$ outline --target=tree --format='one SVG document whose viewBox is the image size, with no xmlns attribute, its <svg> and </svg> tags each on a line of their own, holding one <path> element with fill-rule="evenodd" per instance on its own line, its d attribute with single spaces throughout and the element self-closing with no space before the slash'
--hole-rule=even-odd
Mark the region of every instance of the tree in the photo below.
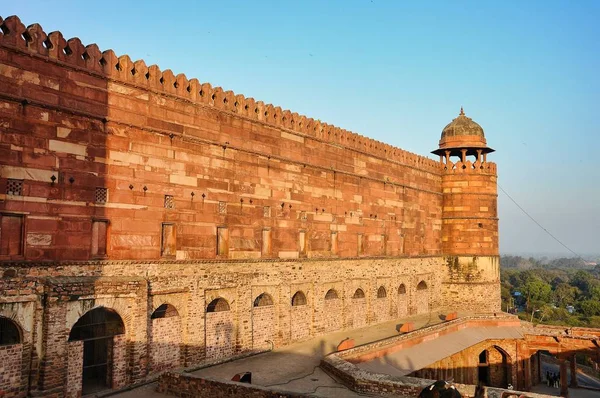
<svg viewBox="0 0 600 398">
<path fill-rule="evenodd" d="M 584 316 L 589 317 L 600 315 L 600 302 L 593 300 L 585 300 L 578 303 L 578 308 L 579 310 Z"/>
<path fill-rule="evenodd" d="M 576 272 L 573 276 L 571 280 L 571 284 L 581 290 L 582 293 L 587 297 L 589 297 L 590 290 L 593 283 L 593 277 L 590 273 L 581 270 Z"/>
<path fill-rule="evenodd" d="M 565 307 L 566 305 L 570 305 L 574 303 L 578 289 L 566 283 L 559 283 L 554 290 L 552 295 L 555 302 L 557 306 L 561 307 Z"/>
<path fill-rule="evenodd" d="M 531 300 L 536 301 L 548 302 L 552 291 L 550 284 L 544 282 L 538 279 L 534 279 L 527 282 L 522 288 L 522 292 L 526 298 L 528 307 Z"/>
</svg>

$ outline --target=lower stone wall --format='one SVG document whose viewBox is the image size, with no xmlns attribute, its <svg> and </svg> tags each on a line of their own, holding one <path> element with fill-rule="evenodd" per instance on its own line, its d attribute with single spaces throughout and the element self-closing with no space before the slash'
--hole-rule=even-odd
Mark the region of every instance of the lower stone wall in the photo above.
<svg viewBox="0 0 600 398">
<path fill-rule="evenodd" d="M 477 313 L 486 313 L 501 312 L 501 306 L 499 260 L 498 256 L 471 257 L 446 257 L 442 271 L 444 275 L 439 304 L 443 307 L 450 308 L 460 302 L 461 310 Z"/>
<path fill-rule="evenodd" d="M 400 317 L 405 317 L 407 316 L 409 312 L 408 307 L 409 302 L 408 301 L 408 297 L 406 293 L 400 293 L 399 295 L 398 293 L 397 304 L 397 316 Z"/>
<path fill-rule="evenodd" d="M 167 369 L 181 366 L 181 353 L 180 353 L 182 337 L 182 330 L 180 315 L 162 318 L 158 318 L 152 319 L 150 333 L 149 337 L 150 341 L 150 363 L 151 372 L 154 373 Z"/>
<path fill-rule="evenodd" d="M 323 306 L 322 317 L 322 329 L 321 333 L 327 333 L 340 330 L 343 326 L 342 300 L 338 298 L 334 299 L 324 300 Z"/>
<path fill-rule="evenodd" d="M 350 305 L 350 315 L 351 322 L 350 324 L 352 328 L 359 328 L 367 325 L 368 320 L 367 319 L 368 309 L 367 302 L 365 298 L 352 298 Z"/>
<path fill-rule="evenodd" d="M 219 312 L 206 313 L 206 360 L 230 357 L 234 355 L 235 351 L 235 343 L 236 339 L 233 315 L 231 311 L 223 311 Z"/>
<path fill-rule="evenodd" d="M 361 369 L 344 359 L 342 355 L 351 355 L 353 350 L 368 349 L 367 345 L 342 352 L 329 355 L 322 360 L 320 366 L 324 371 L 334 377 L 347 387 L 359 393 L 383 396 L 418 396 L 423 389 L 433 384 L 437 380 L 446 379 L 442 377 L 434 379 L 405 376 L 401 377 L 374 373 Z M 550 398 L 550 395 L 540 394 L 497 388 L 485 387 L 483 393 L 483 397 L 498 398 L 517 396 L 532 398 Z M 454 382 L 454 386 L 464 398 L 475 398 L 477 387 L 472 384 L 462 384 Z M 376 346 L 383 342 L 378 342 L 371 345 Z"/>
<path fill-rule="evenodd" d="M 157 391 L 163 393 L 180 397 L 217 398 L 296 398 L 306 397 L 306 394 L 302 394 L 269 389 L 262 387 L 243 383 L 219 381 L 207 378 L 202 378 L 189 374 L 183 374 L 171 372 L 167 372 L 160 376 Z"/>
<path fill-rule="evenodd" d="M 112 353 L 112 389 L 118 389 L 127 385 L 129 380 L 129 376 L 127 372 L 127 345 L 126 334 L 113 336 Z M 141 364 L 137 364 L 137 366 L 141 366 Z"/>
<path fill-rule="evenodd" d="M 21 382 L 22 363 L 23 349 L 23 344 L 14 344 L 10 345 L 0 346 L 0 397 L 12 398 L 15 397 L 24 397 L 27 393 L 22 389 Z"/>
<path fill-rule="evenodd" d="M 388 297 L 381 297 L 383 298 L 378 298 L 374 300 L 374 306 L 373 304 L 374 313 L 374 317 L 377 323 L 385 322 L 390 319 L 390 305 Z"/>
<path fill-rule="evenodd" d="M 272 347 L 276 339 L 277 329 L 276 322 L 275 305 L 267 305 L 269 306 L 253 307 L 252 312 L 252 349 L 267 349 Z"/>
<path fill-rule="evenodd" d="M 68 343 L 67 348 L 68 365 L 67 366 L 67 381 L 65 387 L 65 394 L 66 398 L 77 398 L 82 396 L 82 379 L 83 357 L 83 341 L 73 341 Z"/>
<path fill-rule="evenodd" d="M 299 341 L 308 338 L 311 334 L 311 325 L 312 313 L 311 308 L 307 305 L 302 305 L 298 306 L 293 306 L 290 308 L 291 322 L 291 341 Z"/>
<path fill-rule="evenodd" d="M 107 382 L 114 388 L 144 381 L 158 372 L 181 366 L 193 366 L 208 360 L 230 357 L 254 350 L 281 346 L 332 331 L 371 325 L 390 319 L 397 313 L 415 313 L 411 310 L 425 299 L 433 310 L 439 308 L 443 261 L 441 257 L 407 258 L 301 259 L 295 260 L 186 262 L 180 261 L 94 262 L 35 265 L 14 263 L 2 264 L 4 278 L 0 278 L 1 315 L 13 319 L 22 329 L 29 348 L 25 350 L 20 388 L 26 391 L 29 387 L 28 380 L 34 380 L 29 391 L 43 395 L 66 395 L 65 384 L 69 378 L 69 396 L 77 396 L 81 388 L 81 365 L 78 357 L 69 361 L 69 355 L 75 355 L 68 340 L 72 326 L 90 310 L 106 306 L 123 320 L 125 334 L 115 338 L 111 359 L 115 366 Z M 163 303 L 173 307 L 177 317 L 151 319 L 151 314 Z M 207 313 L 209 303 L 222 299 L 229 310 Z M 272 305 L 253 307 L 255 300 L 265 292 L 271 299 Z M 428 282 L 426 291 L 417 291 L 416 287 L 422 281 Z M 377 289 L 384 285 L 387 295 L 378 299 Z M 358 299 L 352 298 L 359 287 L 365 296 Z M 333 289 L 337 298 L 325 299 L 328 291 Z M 405 301 L 397 300 L 400 285 Z M 303 298 L 292 303 L 292 298 L 297 294 Z M 41 362 L 38 354 L 43 352 L 45 361 Z"/>
</svg>

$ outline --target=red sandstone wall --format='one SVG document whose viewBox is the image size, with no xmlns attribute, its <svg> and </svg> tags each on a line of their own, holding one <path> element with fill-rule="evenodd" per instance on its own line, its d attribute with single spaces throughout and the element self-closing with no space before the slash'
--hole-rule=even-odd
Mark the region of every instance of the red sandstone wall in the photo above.
<svg viewBox="0 0 600 398">
<path fill-rule="evenodd" d="M 15 17 L 4 21 L 6 34 L 0 34 L 0 124 L 2 131 L 0 146 L 0 211 L 27 213 L 22 257 L 28 260 L 80 260 L 104 256 L 103 242 L 92 244 L 93 233 L 104 235 L 104 224 L 93 227 L 92 220 L 108 220 L 107 257 L 114 259 L 154 259 L 166 255 L 182 259 L 217 257 L 217 226 L 228 228 L 228 238 L 222 256 L 230 258 L 328 256 L 441 254 L 441 172 L 439 163 L 244 97 L 164 71 L 106 52 L 100 53 L 94 45 L 83 47 L 76 38 L 66 42 L 58 33 L 48 36 L 51 50 L 41 45 L 46 36 L 38 25 L 27 30 Z M 8 178 L 23 180 L 22 195 L 4 195 Z M 96 188 L 108 188 L 107 204 L 95 203 Z M 168 235 L 162 236 L 163 223 L 173 223 Z M 305 232 L 305 247 L 300 247 L 300 230 Z M 172 209 L 165 209 L 165 195 L 173 196 L 168 201 Z M 164 245 L 173 240 L 175 247 Z"/>
<path fill-rule="evenodd" d="M 443 175 L 442 184 L 444 194 L 443 201 L 443 225 L 442 229 L 443 253 L 449 255 L 482 255 L 495 256 L 499 255 L 498 232 L 497 196 L 497 178 L 494 164 L 486 164 L 487 168 L 481 169 L 449 170 Z"/>
</svg>

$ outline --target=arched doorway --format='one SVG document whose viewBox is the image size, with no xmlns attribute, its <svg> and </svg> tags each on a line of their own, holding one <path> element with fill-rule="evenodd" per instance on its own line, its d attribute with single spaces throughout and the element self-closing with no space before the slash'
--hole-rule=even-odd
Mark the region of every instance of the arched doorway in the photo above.
<svg viewBox="0 0 600 398">
<path fill-rule="evenodd" d="M 206 340 L 206 359 L 213 359 L 230 357 L 235 353 L 235 340 L 233 320 L 233 315 L 230 309 L 229 303 L 223 298 L 219 297 L 211 301 L 208 305 L 206 311 L 205 342 Z"/>
<path fill-rule="evenodd" d="M 401 284 L 398 289 L 397 306 L 397 313 L 398 317 L 406 317 L 408 314 L 408 300 L 406 288 L 404 284 Z"/>
<path fill-rule="evenodd" d="M 342 304 L 338 294 L 335 289 L 329 289 L 326 293 L 324 299 L 322 317 L 323 315 L 323 332 L 325 333 L 337 330 L 341 328 L 342 314 Z"/>
<path fill-rule="evenodd" d="M 429 290 L 426 282 L 422 280 L 417 286 L 416 290 L 415 301 L 416 313 L 420 314 L 429 313 Z"/>
<path fill-rule="evenodd" d="M 11 320 L 11 319 L 0 316 L 0 346 L 7 345 L 12 345 L 21 343 L 21 335 L 20 330 L 16 323 Z"/>
<path fill-rule="evenodd" d="M 303 291 L 296 291 L 292 297 L 291 302 L 291 321 L 290 326 L 291 328 L 290 333 L 292 342 L 293 341 L 304 339 L 310 335 L 311 319 L 310 307 L 307 304 L 307 298 Z"/>
<path fill-rule="evenodd" d="M 486 386 L 502 388 L 506 388 L 510 382 L 511 377 L 510 358 L 504 350 L 497 346 L 493 346 L 479 353 L 478 362 L 478 382 L 479 382 Z"/>
<path fill-rule="evenodd" d="M 383 322 L 389 320 L 389 300 L 387 296 L 387 292 L 384 286 L 380 286 L 377 291 L 377 297 L 375 301 L 374 307 L 375 315 L 376 322 Z"/>
<path fill-rule="evenodd" d="M 22 331 L 19 325 L 10 318 L 0 316 L 0 397 L 3 389 L 12 397 L 11 393 L 16 393 L 21 390 L 27 379 L 27 373 L 23 369 L 23 343 Z"/>
<path fill-rule="evenodd" d="M 351 308 L 350 312 L 352 317 L 352 327 L 355 328 L 366 326 L 367 322 L 367 304 L 366 297 L 364 292 L 361 288 L 355 289 L 355 291 L 350 301 Z"/>
<path fill-rule="evenodd" d="M 69 342 L 81 341 L 83 346 L 82 358 L 83 366 L 81 379 L 82 383 L 82 394 L 84 395 L 112 388 L 115 384 L 113 377 L 113 372 L 116 354 L 113 340 L 115 336 L 124 334 L 125 330 L 122 319 L 116 311 L 103 307 L 99 307 L 85 313 L 75 324 L 71 329 L 69 336 Z M 124 357 L 124 353 L 120 353 L 119 357 Z M 124 350 L 125 346 L 118 348 Z"/>
<path fill-rule="evenodd" d="M 270 348 L 274 343 L 277 328 L 275 326 L 276 318 L 274 302 L 272 296 L 267 293 L 260 293 L 254 300 L 252 310 L 252 338 L 253 348 L 256 349 Z"/>
<path fill-rule="evenodd" d="M 180 315 L 175 307 L 169 304 L 162 304 L 151 314 L 150 347 L 150 367 L 152 372 L 158 372 L 166 369 L 178 367 L 181 365 L 182 328 Z"/>
</svg>

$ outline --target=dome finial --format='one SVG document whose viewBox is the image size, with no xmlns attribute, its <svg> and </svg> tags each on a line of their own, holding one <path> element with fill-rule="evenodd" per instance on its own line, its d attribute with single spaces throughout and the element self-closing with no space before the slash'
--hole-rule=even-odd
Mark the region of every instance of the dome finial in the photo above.
<svg viewBox="0 0 600 398">
<path fill-rule="evenodd" d="M 460 115 L 464 116 L 465 115 L 463 107 L 461 105 L 460 114 Z"/>
</svg>

